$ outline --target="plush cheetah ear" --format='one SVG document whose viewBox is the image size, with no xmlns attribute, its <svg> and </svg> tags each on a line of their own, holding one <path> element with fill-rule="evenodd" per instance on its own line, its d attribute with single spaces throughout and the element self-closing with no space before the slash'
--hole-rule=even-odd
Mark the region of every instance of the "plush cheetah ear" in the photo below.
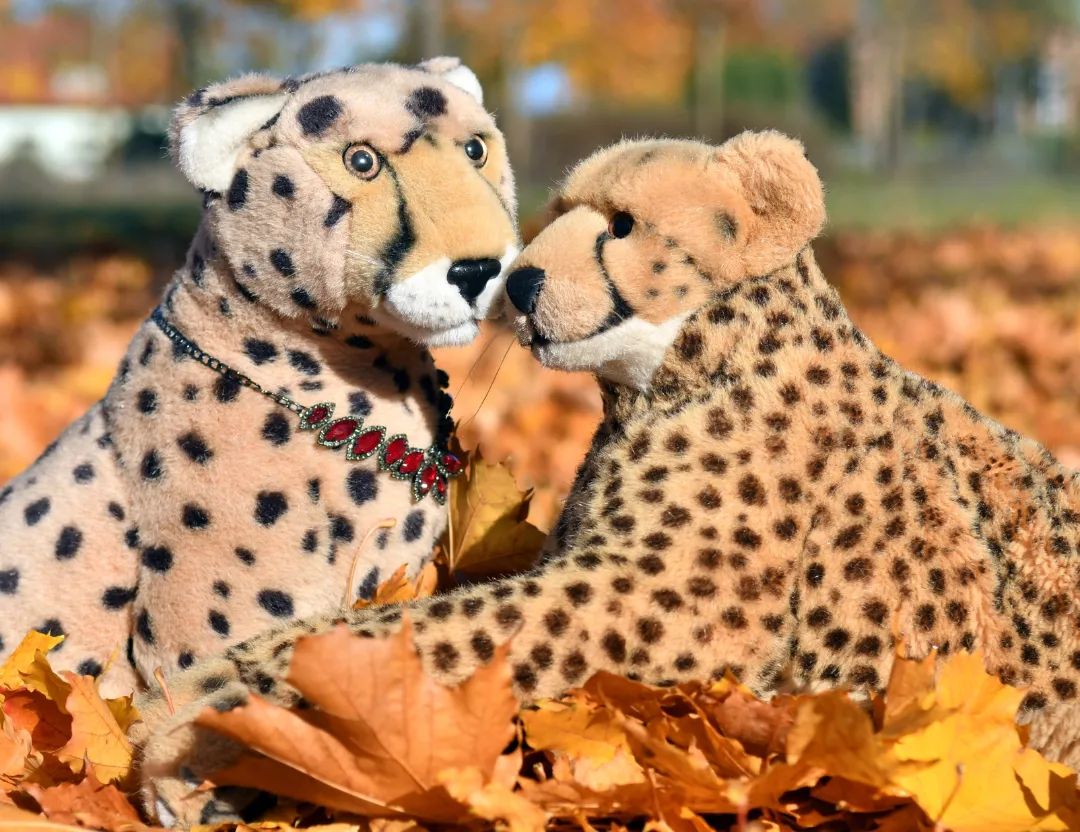
<svg viewBox="0 0 1080 832">
<path fill-rule="evenodd" d="M 816 168 L 810 163 L 800 142 L 775 131 L 755 132 L 747 131 L 732 138 L 719 147 L 715 158 L 737 182 L 736 187 L 750 208 L 750 227 L 745 229 L 746 239 L 742 256 L 746 274 L 759 275 L 768 273 L 792 261 L 796 254 L 821 231 L 826 217 L 823 187 Z"/>
<path fill-rule="evenodd" d="M 483 91 L 478 78 L 472 70 L 455 57 L 445 56 L 440 56 L 423 61 L 417 66 L 424 71 L 440 76 L 448 82 L 470 94 L 478 103 L 483 104 Z"/>
<path fill-rule="evenodd" d="M 281 109 L 288 96 L 279 79 L 257 74 L 249 74 L 195 92 L 175 109 L 170 126 L 170 146 L 173 157 L 188 180 L 202 190 L 222 192 L 228 188 L 236 169 L 237 159 L 250 137 L 268 123 Z"/>
</svg>

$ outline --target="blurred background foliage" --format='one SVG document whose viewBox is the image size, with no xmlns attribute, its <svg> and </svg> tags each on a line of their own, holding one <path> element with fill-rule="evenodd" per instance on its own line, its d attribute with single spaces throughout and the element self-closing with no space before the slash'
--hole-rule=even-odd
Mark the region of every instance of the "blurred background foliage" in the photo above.
<svg viewBox="0 0 1080 832">
<path fill-rule="evenodd" d="M 222 0 L 0 0 L 0 398 L 0 481 L 22 469 L 57 432 L 105 389 L 123 345 L 182 256 L 198 220 L 199 200 L 169 164 L 162 145 L 170 104 L 208 81 L 255 68 L 286 75 L 370 60 L 411 62 L 432 54 L 459 54 L 478 74 L 507 138 L 520 183 L 523 225 L 528 233 L 551 185 L 576 159 L 626 134 L 692 135 L 718 141 L 744 128 L 776 127 L 801 137 L 827 180 L 831 222 L 819 256 L 867 332 L 901 360 L 952 386 L 1012 426 L 1034 434 L 1075 463 L 1080 459 L 1080 0 Z M 475 348 L 440 356 L 459 381 L 473 368 L 456 411 L 469 441 L 483 441 L 490 457 L 513 453 L 521 477 L 538 486 L 544 512 L 553 512 L 597 420 L 592 386 L 538 368 L 504 336 L 488 333 Z"/>
</svg>

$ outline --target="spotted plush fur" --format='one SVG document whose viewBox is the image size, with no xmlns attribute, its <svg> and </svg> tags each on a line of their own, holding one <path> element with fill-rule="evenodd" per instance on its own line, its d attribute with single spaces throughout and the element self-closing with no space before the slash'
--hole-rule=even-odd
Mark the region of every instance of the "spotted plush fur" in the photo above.
<svg viewBox="0 0 1080 832">
<path fill-rule="evenodd" d="M 914 655 L 981 649 L 990 672 L 1027 690 L 1021 713 L 1036 747 L 1066 762 L 1080 763 L 1078 740 L 1080 480 L 1039 445 L 986 418 L 958 396 L 894 364 L 856 327 L 816 265 L 809 244 L 824 218 L 821 184 L 798 144 L 775 134 L 749 134 L 716 148 L 694 143 L 625 143 L 581 164 L 560 191 L 556 218 L 522 254 L 508 282 L 523 338 L 546 364 L 592 360 L 604 394 L 605 415 L 541 566 L 533 572 L 406 605 L 425 668 L 444 683 L 460 682 L 508 642 L 515 692 L 524 702 L 558 694 L 603 669 L 660 686 L 733 673 L 760 695 L 846 686 L 862 692 L 879 689 L 889 675 L 898 634 Z M 362 636 L 379 637 L 401 628 L 402 608 L 325 615 L 258 636 L 174 680 L 175 715 L 153 694 L 142 705 L 151 737 L 144 753 L 148 803 L 172 819 L 212 818 L 240 808 L 225 795 L 208 801 L 191 788 L 235 752 L 224 740 L 190 726 L 202 707 L 235 708 L 253 692 L 278 702 L 294 703 L 295 693 L 284 680 L 296 638 L 340 623 Z M 654 360 L 641 344 L 677 322 Z M 576 341 L 593 348 L 572 354 Z"/>
<path fill-rule="evenodd" d="M 513 187 L 502 138 L 478 98 L 472 74 L 453 59 L 418 66 L 370 65 L 287 81 L 253 75 L 198 91 L 177 108 L 172 127 L 173 150 L 183 171 L 205 191 L 205 217 L 185 262 L 164 293 L 164 316 L 206 351 L 269 390 L 308 405 L 322 401 L 408 438 L 419 449 L 448 436 L 446 377 L 436 368 L 426 344 L 470 341 L 502 283 L 453 285 L 447 270 L 454 261 L 487 258 L 492 279 L 516 251 Z M 268 627 L 350 602 L 403 564 L 413 571 L 428 557 L 445 524 L 445 511 L 430 498 L 416 505 L 408 484 L 377 471 L 375 459 L 351 463 L 298 431 L 298 416 L 231 378 L 220 376 L 179 349 L 150 319 L 137 330 L 106 397 L 51 446 L 37 463 L 0 492 L 0 659 L 32 628 L 67 635 L 52 659 L 55 666 L 99 677 L 104 694 L 125 693 L 160 670 L 167 676 Z M 375 176 L 361 176 L 349 160 L 357 147 L 367 148 L 380 166 Z M 478 137 L 487 156 L 471 159 L 464 146 Z"/>
</svg>

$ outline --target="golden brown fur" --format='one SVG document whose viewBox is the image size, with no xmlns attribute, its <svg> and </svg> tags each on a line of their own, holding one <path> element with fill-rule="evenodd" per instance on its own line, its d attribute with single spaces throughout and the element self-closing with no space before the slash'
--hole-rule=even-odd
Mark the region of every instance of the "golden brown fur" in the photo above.
<svg viewBox="0 0 1080 832">
<path fill-rule="evenodd" d="M 821 185 L 798 145 L 774 134 L 740 137 L 719 149 L 684 143 L 627 143 L 579 166 L 559 196 L 563 214 L 524 251 L 508 283 L 510 298 L 533 310 L 520 327 L 542 361 L 552 357 L 546 346 L 583 341 L 578 360 L 593 358 L 605 400 L 605 416 L 540 567 L 531 573 L 406 605 L 426 669 L 447 684 L 462 680 L 509 641 L 515 689 L 523 701 L 558 694 L 601 668 L 661 686 L 733 673 L 760 694 L 844 685 L 862 691 L 878 689 L 888 677 L 898 633 L 914 654 L 982 649 L 989 669 L 1008 682 L 1029 687 L 1022 710 L 1037 747 L 1069 763 L 1080 762 L 1076 717 L 1080 654 L 1075 625 L 1080 535 L 1080 476 L 1058 464 L 1045 449 L 982 416 L 959 397 L 893 363 L 853 325 L 806 244 L 822 223 Z M 374 638 L 400 628 L 402 608 L 324 616 L 261 636 L 175 680 L 179 712 L 169 715 L 159 697 L 146 699 L 148 795 L 185 818 L 206 802 L 176 775 L 185 771 L 196 781 L 234 753 L 228 744 L 190 726 L 202 707 L 235 708 L 254 690 L 285 703 L 296 697 L 284 681 L 291 647 L 302 633 L 341 624 Z M 634 342 L 673 319 L 679 324 L 644 383 L 622 384 L 628 366 L 594 349 L 600 337 L 641 358 Z M 697 301 L 656 297 L 654 308 L 641 286 L 672 287 L 650 264 L 661 254 L 678 276 L 699 283 Z M 614 320 L 610 289 L 635 300 Z M 702 172 L 716 165 L 716 181 L 689 189 Z M 630 233 L 615 220 L 620 211 L 637 217 Z M 236 810 L 228 802 L 209 803 L 210 812 Z M 666 172 L 655 177 L 636 173 L 643 166 Z M 680 169 L 684 188 L 669 189 Z"/>
</svg>

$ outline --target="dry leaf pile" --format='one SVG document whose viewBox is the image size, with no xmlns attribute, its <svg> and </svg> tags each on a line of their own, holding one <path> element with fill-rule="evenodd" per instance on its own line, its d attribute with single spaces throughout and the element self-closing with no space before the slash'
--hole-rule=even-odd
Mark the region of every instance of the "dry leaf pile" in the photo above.
<svg viewBox="0 0 1080 832">
<path fill-rule="evenodd" d="M 137 717 L 129 697 L 105 700 L 98 693 L 94 679 L 66 671 L 58 674 L 51 669 L 46 654 L 61 645 L 63 638 L 31 631 L 0 668 L 0 830 L 64 829 L 66 824 L 118 832 L 142 832 L 146 827 L 128 798 L 134 786 L 133 749 L 125 734 Z"/>
</svg>

